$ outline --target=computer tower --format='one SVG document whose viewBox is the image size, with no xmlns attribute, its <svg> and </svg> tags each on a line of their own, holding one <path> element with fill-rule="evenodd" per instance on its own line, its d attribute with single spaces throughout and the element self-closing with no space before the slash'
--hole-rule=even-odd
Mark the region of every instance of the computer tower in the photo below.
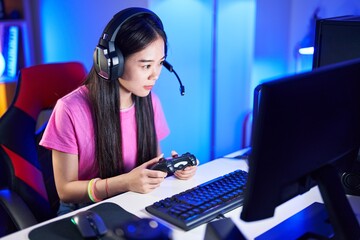
<svg viewBox="0 0 360 240">
<path fill-rule="evenodd" d="M 313 62 L 313 69 L 332 64 L 353 59 L 360 58 L 360 16 L 350 15 L 348 16 L 344 16 L 322 19 L 318 19 L 316 23 Z M 344 189 L 347 194 L 360 196 L 360 153 L 359 151 L 358 158 L 350 168 L 340 173 L 342 182 Z"/>
<path fill-rule="evenodd" d="M 360 16 L 350 15 L 349 16 L 333 17 L 335 18 L 318 19 L 316 23 L 314 52 L 313 59 L 313 69 L 323 66 L 343 61 L 360 58 Z"/>
</svg>

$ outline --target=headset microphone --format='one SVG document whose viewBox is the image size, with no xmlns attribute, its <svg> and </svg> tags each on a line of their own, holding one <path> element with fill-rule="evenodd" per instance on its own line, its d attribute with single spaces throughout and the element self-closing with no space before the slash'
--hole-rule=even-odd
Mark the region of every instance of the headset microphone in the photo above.
<svg viewBox="0 0 360 240">
<path fill-rule="evenodd" d="M 181 81 L 178 75 L 173 68 L 173 67 L 170 63 L 165 60 L 163 63 L 163 65 L 169 72 L 173 72 L 175 75 L 180 85 L 180 88 L 179 88 L 181 96 L 184 96 L 185 92 L 185 87 L 183 86 Z"/>
</svg>

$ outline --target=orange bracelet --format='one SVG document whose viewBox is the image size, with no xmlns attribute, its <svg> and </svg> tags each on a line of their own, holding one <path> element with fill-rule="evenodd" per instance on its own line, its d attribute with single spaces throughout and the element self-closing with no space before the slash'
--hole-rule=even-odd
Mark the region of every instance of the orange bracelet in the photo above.
<svg viewBox="0 0 360 240">
<path fill-rule="evenodd" d="M 102 180 L 100 178 L 96 178 L 94 179 L 93 180 L 93 185 L 91 187 L 91 194 L 93 202 L 100 202 L 102 199 L 97 198 L 97 197 L 95 193 L 96 183 L 98 180 Z"/>
<path fill-rule="evenodd" d="M 106 177 L 105 183 L 106 197 L 107 199 L 109 196 L 109 191 L 108 184 L 108 180 Z"/>
</svg>

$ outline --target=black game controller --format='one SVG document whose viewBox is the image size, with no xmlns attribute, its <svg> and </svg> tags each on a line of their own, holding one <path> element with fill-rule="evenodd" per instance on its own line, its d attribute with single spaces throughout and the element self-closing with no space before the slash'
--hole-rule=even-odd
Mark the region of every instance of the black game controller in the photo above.
<svg viewBox="0 0 360 240">
<path fill-rule="evenodd" d="M 183 155 L 171 158 L 162 158 L 155 164 L 150 167 L 150 169 L 155 170 L 157 170 L 169 173 L 173 173 L 178 170 L 182 170 L 188 166 L 193 166 L 197 165 L 197 161 L 196 157 L 192 154 L 188 153 L 183 154 Z"/>
</svg>

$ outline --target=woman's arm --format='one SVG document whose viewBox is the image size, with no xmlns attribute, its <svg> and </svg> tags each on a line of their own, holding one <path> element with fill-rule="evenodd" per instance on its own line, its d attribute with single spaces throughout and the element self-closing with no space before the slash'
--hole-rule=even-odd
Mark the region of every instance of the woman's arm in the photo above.
<svg viewBox="0 0 360 240">
<path fill-rule="evenodd" d="M 114 196 L 122 192 L 131 191 L 142 193 L 146 193 L 151 191 L 160 186 L 160 185 L 166 176 L 166 173 L 159 171 L 149 170 L 148 167 L 157 162 L 164 155 L 159 155 L 159 156 L 147 162 L 132 170 L 131 172 L 106 179 L 101 179 L 95 183 L 95 194 L 98 199 L 103 199 Z M 64 153 L 59 151 L 53 150 L 53 165 L 55 181 L 56 186 L 59 197 L 63 202 L 76 203 L 90 202 L 91 201 L 88 195 L 87 189 L 90 180 L 78 180 L 78 156 L 73 154 Z"/>
<path fill-rule="evenodd" d="M 76 203 L 89 202 L 87 191 L 87 186 L 89 181 L 78 181 L 78 155 L 65 153 L 60 151 L 52 150 L 54 176 L 56 187 L 59 197 L 63 202 Z"/>
</svg>

